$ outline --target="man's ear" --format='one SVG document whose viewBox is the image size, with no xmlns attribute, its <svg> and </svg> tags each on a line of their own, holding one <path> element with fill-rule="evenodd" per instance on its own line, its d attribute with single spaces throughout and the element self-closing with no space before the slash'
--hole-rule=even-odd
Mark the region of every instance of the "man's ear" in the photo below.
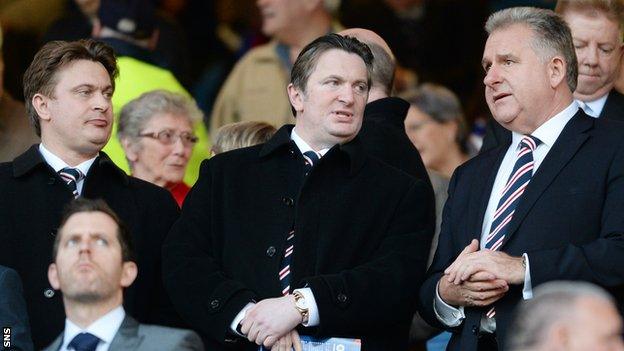
<svg viewBox="0 0 624 351">
<path fill-rule="evenodd" d="M 299 113 L 303 111 L 303 99 L 304 97 L 302 92 L 291 83 L 287 86 L 287 90 L 290 102 L 292 106 L 297 113 Z"/>
<path fill-rule="evenodd" d="M 48 269 L 48 279 L 53 289 L 58 290 L 60 289 L 60 283 L 58 277 L 58 272 L 57 267 L 55 263 L 51 263 Z"/>
<path fill-rule="evenodd" d="M 50 98 L 45 96 L 40 93 L 38 93 L 33 96 L 31 101 L 33 106 L 39 117 L 43 120 L 49 121 L 51 118 L 51 114 L 49 110 L 49 106 Z"/>
<path fill-rule="evenodd" d="M 133 283 L 137 276 L 138 272 L 138 268 L 135 262 L 131 261 L 127 261 L 122 263 L 122 273 L 121 277 L 120 284 L 123 288 L 127 288 Z"/>
<path fill-rule="evenodd" d="M 548 66 L 548 75 L 552 89 L 560 85 L 562 81 L 566 81 L 566 77 L 567 69 L 565 62 L 560 56 L 554 56 L 551 60 Z M 568 82 L 563 82 L 566 84 Z"/>
</svg>

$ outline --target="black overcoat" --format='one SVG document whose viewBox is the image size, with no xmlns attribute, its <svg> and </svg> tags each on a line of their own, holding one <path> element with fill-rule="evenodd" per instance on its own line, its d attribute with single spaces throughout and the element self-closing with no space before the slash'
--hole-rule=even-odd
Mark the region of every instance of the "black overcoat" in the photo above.
<svg viewBox="0 0 624 351">
<path fill-rule="evenodd" d="M 63 329 L 65 316 L 61 294 L 52 290 L 47 277 L 48 266 L 52 261 L 52 247 L 64 206 L 73 199 L 71 191 L 62 180 L 44 160 L 38 149 L 36 144 L 12 162 L 0 164 L 0 230 L 1 244 L 0 264 L 16 269 L 23 280 L 25 297 L 28 308 L 33 340 L 37 350 L 52 342 Z M 177 205 L 168 191 L 154 185 L 126 175 L 102 152 L 92 165 L 85 179 L 82 194 L 86 198 L 103 198 L 128 227 L 132 235 L 139 270 L 139 274 L 133 285 L 126 291 L 124 305 L 128 313 L 145 323 L 176 324 L 176 317 L 162 287 L 161 272 L 161 248 L 163 240 L 179 213 Z"/>
<path fill-rule="evenodd" d="M 281 296 L 278 274 L 286 237 L 292 227 L 295 231 L 294 257 L 291 266 L 291 288 L 311 287 L 319 309 L 320 327 L 299 331 L 304 334 L 362 338 L 362 350 L 406 350 L 408 329 L 415 306 L 416 294 L 423 276 L 432 234 L 428 224 L 432 204 L 427 200 L 427 184 L 365 154 L 357 138 L 345 145 L 332 147 L 305 178 L 303 156 L 290 138 L 291 126 L 284 126 L 265 144 L 218 155 L 203 163 L 198 181 L 188 196 L 179 218 L 164 245 L 163 264 L 165 285 L 177 309 L 204 337 L 210 350 L 254 350 L 258 348 L 240 338 L 235 346 L 227 343 L 229 326 L 238 312 L 250 301 Z"/>
</svg>

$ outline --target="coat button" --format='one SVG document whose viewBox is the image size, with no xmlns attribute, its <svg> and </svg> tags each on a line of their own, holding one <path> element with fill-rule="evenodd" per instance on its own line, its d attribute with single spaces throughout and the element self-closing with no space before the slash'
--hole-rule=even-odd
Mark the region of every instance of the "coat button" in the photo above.
<svg viewBox="0 0 624 351">
<path fill-rule="evenodd" d="M 283 196 L 282 201 L 286 206 L 293 206 L 294 202 L 294 200 L 292 198 L 288 197 L 284 197 Z"/>
<path fill-rule="evenodd" d="M 215 300 L 212 300 L 210 304 L 211 306 L 211 308 L 215 309 L 219 308 L 220 304 L 220 301 L 217 299 L 213 299 Z"/>
<path fill-rule="evenodd" d="M 473 325 L 471 330 L 474 335 L 478 335 L 479 331 L 479 328 L 475 325 Z"/>
<path fill-rule="evenodd" d="M 46 298 L 52 298 L 55 294 L 54 290 L 49 288 L 45 289 L 43 293 Z"/>
<path fill-rule="evenodd" d="M 56 182 L 56 178 L 52 177 L 50 177 L 47 182 L 48 185 L 52 185 Z"/>
<path fill-rule="evenodd" d="M 276 248 L 273 246 L 269 246 L 266 251 L 266 255 L 269 257 L 273 257 L 276 252 Z"/>
<path fill-rule="evenodd" d="M 337 296 L 337 300 L 342 303 L 345 303 L 347 300 L 347 296 L 343 294 L 338 294 Z"/>
</svg>

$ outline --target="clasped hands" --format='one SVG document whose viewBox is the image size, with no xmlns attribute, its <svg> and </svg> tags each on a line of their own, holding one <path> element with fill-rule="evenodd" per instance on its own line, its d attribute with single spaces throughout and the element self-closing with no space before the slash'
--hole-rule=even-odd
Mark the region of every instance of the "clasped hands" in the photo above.
<svg viewBox="0 0 624 351">
<path fill-rule="evenodd" d="M 257 344 L 273 350 L 282 351 L 289 351 L 293 348 L 297 351 L 301 351 L 302 348 L 298 333 L 295 328 L 302 322 L 303 318 L 301 314 L 295 307 L 295 301 L 293 295 L 289 295 L 281 297 L 262 300 L 246 311 L 244 319 L 241 322 L 241 332 L 246 335 L 248 340 Z"/>
<path fill-rule="evenodd" d="M 501 251 L 479 250 L 479 241 L 474 239 L 464 249 L 456 259 L 445 271 L 439 282 L 438 291 L 443 301 L 450 305 L 457 306 L 488 306 L 503 297 L 509 289 L 510 285 L 520 284 L 524 283 L 525 270 L 522 257 L 513 257 Z"/>
</svg>

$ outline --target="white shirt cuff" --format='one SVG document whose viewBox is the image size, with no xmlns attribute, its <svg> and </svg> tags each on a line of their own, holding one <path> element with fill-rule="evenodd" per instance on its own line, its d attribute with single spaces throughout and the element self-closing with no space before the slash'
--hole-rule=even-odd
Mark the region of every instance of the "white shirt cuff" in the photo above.
<svg viewBox="0 0 624 351">
<path fill-rule="evenodd" d="M 525 273 L 523 291 L 523 299 L 526 300 L 530 299 L 533 297 L 531 280 L 530 271 L 529 259 L 527 254 L 523 252 L 523 257 L 525 261 L 526 266 L 525 269 Z"/>
<path fill-rule="evenodd" d="M 300 288 L 302 289 L 297 289 L 293 290 L 302 294 L 305 299 L 306 304 L 308 308 L 308 319 L 306 323 L 302 323 L 303 326 L 308 327 L 312 327 L 320 325 L 320 320 L 317 303 L 313 294 L 311 288 Z"/>
<path fill-rule="evenodd" d="M 457 327 L 462 323 L 465 318 L 464 307 L 460 306 L 457 308 L 449 305 L 443 301 L 439 294 L 439 281 L 436 287 L 436 295 L 434 301 L 433 309 L 436 316 L 438 320 L 444 324 L 449 327 Z M 444 279 L 444 276 L 441 278 Z"/>
<path fill-rule="evenodd" d="M 255 303 L 250 302 L 237 314 L 230 326 L 230 329 L 237 335 L 241 337 L 245 337 L 246 336 L 242 334 L 237 331 L 238 327 L 240 323 L 244 318 L 246 314 L 246 311 L 255 305 Z"/>
</svg>

